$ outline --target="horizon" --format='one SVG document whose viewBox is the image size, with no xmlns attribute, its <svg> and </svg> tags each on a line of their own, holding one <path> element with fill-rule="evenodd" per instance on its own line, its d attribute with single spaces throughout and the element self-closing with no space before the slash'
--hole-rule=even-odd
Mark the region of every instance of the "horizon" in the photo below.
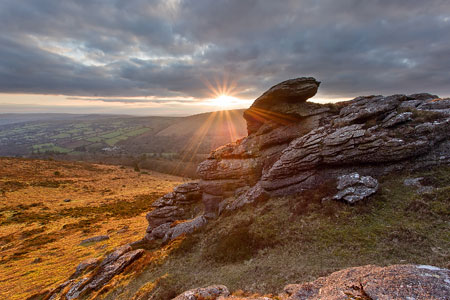
<svg viewBox="0 0 450 300">
<path fill-rule="evenodd" d="M 190 115 L 220 110 L 248 108 L 256 98 L 273 85 L 290 78 L 312 76 L 322 82 L 319 92 L 311 101 L 322 103 L 341 101 L 363 95 L 381 94 L 385 95 L 427 92 L 444 97 L 450 97 L 450 43 L 450 6 L 444 1 L 399 1 L 394 3 L 366 2 L 347 0 L 337 3 L 327 0 L 287 1 L 283 4 L 248 1 L 222 1 L 218 2 L 179 0 L 161 1 L 89 1 L 85 3 L 70 0 L 55 2 L 41 0 L 17 2 L 12 0 L 0 2 L 0 16 L 4 22 L 4 29 L 0 35 L 0 113 L 43 113 L 118 114 L 154 116 Z"/>
<path fill-rule="evenodd" d="M 179 117 L 181 118 L 204 114 L 217 113 L 231 111 L 241 110 L 245 110 L 247 108 L 239 108 L 235 109 L 228 109 L 214 110 L 190 114 L 165 115 L 162 114 L 160 115 L 133 114 L 105 113 L 99 112 L 101 113 L 85 113 L 55 112 L 25 112 L 27 113 L 19 112 L 0 112 L 0 116 L 5 115 L 65 115 L 88 116 L 94 116 L 98 115 L 107 116 L 113 116 L 136 117 Z"/>
</svg>

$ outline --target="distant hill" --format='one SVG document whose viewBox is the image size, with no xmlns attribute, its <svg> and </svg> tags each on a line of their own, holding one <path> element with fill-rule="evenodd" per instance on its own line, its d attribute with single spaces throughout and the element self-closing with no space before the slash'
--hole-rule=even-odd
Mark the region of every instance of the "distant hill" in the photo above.
<svg viewBox="0 0 450 300">
<path fill-rule="evenodd" d="M 243 109 L 239 110 L 228 110 L 195 115 L 183 118 L 178 122 L 158 132 L 157 137 L 170 137 L 180 141 L 183 140 L 185 145 L 182 151 L 187 152 L 208 153 L 218 147 L 234 141 L 247 135 L 246 124 L 243 115 Z"/>
<path fill-rule="evenodd" d="M 51 113 L 45 114 L 36 113 L 28 114 L 21 114 L 10 113 L 6 114 L 0 114 L 0 126 L 3 125 L 19 123 L 36 121 L 49 120 L 66 120 L 78 118 L 88 115 L 74 114 L 62 114 L 54 113 L 56 114 Z"/>
<path fill-rule="evenodd" d="M 219 136 L 228 137 L 231 141 L 236 138 L 240 138 L 247 135 L 246 127 L 246 123 L 243 117 L 244 108 L 237 110 L 229 110 L 206 113 L 199 114 L 182 118 L 180 121 L 164 129 L 157 134 L 159 136 L 182 136 L 189 135 L 193 136 L 196 135 Z"/>
</svg>

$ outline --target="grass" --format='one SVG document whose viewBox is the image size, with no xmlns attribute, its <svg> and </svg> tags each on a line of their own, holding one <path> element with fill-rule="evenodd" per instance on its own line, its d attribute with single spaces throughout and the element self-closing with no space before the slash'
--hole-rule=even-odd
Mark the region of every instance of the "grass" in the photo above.
<svg viewBox="0 0 450 300">
<path fill-rule="evenodd" d="M 0 188 L 4 193 L 0 192 L 0 299 L 25 299 L 31 295 L 53 288 L 64 281 L 72 274 L 79 263 L 87 258 L 101 256 L 118 246 L 141 239 L 144 234 L 147 225 L 145 214 L 149 209 L 151 202 L 159 196 L 168 192 L 176 185 L 181 182 L 181 178 L 150 172 L 143 174 L 136 173 L 132 169 L 93 164 L 6 158 L 0 158 Z M 108 235 L 110 239 L 102 242 L 80 245 L 81 240 L 98 235 Z M 65 199 L 72 199 L 64 203 Z"/>
<path fill-rule="evenodd" d="M 369 264 L 383 265 L 412 263 L 417 264 L 428 264 L 449 268 L 450 248 L 450 235 L 448 229 L 450 218 L 450 167 L 443 166 L 438 168 L 412 173 L 394 174 L 381 179 L 381 190 L 367 201 L 351 206 L 334 201 L 321 203 L 320 199 L 333 190 L 329 185 L 315 191 L 293 197 L 276 198 L 255 206 L 249 206 L 214 220 L 199 231 L 177 241 L 178 245 L 165 259 L 148 267 L 141 275 L 133 279 L 120 291 L 111 291 L 103 299 L 126 299 L 132 295 L 145 292 L 147 299 L 168 299 L 188 289 L 214 284 L 224 284 L 232 290 L 243 290 L 247 293 L 279 294 L 285 284 L 306 282 L 344 268 Z M 413 188 L 403 185 L 403 180 L 410 177 L 424 177 L 422 183 L 436 187 L 432 193 L 420 195 Z"/>
<path fill-rule="evenodd" d="M 47 143 L 43 144 L 37 144 L 32 146 L 33 150 L 33 152 L 39 152 L 37 153 L 46 152 L 65 153 L 67 153 L 71 151 L 71 149 L 69 149 L 59 146 L 55 145 L 52 143 Z"/>
</svg>

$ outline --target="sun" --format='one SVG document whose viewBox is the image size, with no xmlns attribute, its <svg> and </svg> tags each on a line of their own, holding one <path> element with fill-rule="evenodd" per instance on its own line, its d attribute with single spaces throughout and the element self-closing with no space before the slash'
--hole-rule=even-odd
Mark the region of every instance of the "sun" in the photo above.
<svg viewBox="0 0 450 300">
<path fill-rule="evenodd" d="M 225 107 L 235 105 L 239 103 L 240 101 L 241 100 L 237 98 L 229 95 L 223 94 L 214 99 L 211 99 L 211 104 L 215 106 Z"/>
</svg>

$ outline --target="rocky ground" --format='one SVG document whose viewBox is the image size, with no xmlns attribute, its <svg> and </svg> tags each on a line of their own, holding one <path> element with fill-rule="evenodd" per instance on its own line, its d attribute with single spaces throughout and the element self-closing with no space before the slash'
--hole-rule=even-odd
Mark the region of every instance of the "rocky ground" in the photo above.
<svg viewBox="0 0 450 300">
<path fill-rule="evenodd" d="M 84 297 L 115 299 L 169 299 L 176 296 L 174 286 L 184 287 L 220 278 L 231 283 L 252 281 L 252 287 L 247 286 L 247 290 L 267 289 L 267 283 L 283 275 L 272 287 L 278 287 L 307 264 L 328 274 L 337 266 L 371 263 L 389 264 L 396 262 L 435 264 L 442 266 L 448 257 L 448 235 L 449 186 L 447 166 L 450 162 L 450 100 L 427 94 L 358 97 L 350 101 L 325 106 L 305 101 L 316 94 L 320 83 L 313 78 L 297 78 L 280 83 L 267 91 L 244 113 L 249 136 L 217 149 L 197 168 L 201 181 L 182 184 L 152 204 L 153 209 L 147 214 L 148 227 L 144 238 L 127 246 L 125 251 L 112 260 L 107 257 L 91 271 L 63 285 L 49 294 L 50 299 Z M 369 266 L 344 270 L 307 284 L 290 286 L 282 296 L 267 295 L 265 299 L 407 299 L 439 299 L 448 292 L 448 270 L 431 267 L 401 265 L 384 268 Z M 140 273 L 125 287 L 111 278 L 125 270 L 128 264 L 138 266 L 145 253 L 150 256 L 146 260 L 147 271 Z M 212 294 L 207 290 L 190 291 L 176 299 L 215 299 L 217 295 L 228 296 L 227 287 L 214 286 Z M 203 260 L 212 262 L 221 272 L 206 271 Z M 168 279 L 168 273 L 161 274 L 165 269 L 175 273 L 184 272 L 178 279 Z M 389 286 L 386 280 L 391 277 L 399 281 L 400 287 Z M 252 262 L 259 259 L 267 266 L 266 271 Z M 197 277 L 215 274 L 207 281 Z M 298 253 L 306 257 L 315 259 L 301 260 Z M 292 257 L 293 249 L 302 250 Z M 279 263 L 290 261 L 280 269 Z"/>
</svg>

